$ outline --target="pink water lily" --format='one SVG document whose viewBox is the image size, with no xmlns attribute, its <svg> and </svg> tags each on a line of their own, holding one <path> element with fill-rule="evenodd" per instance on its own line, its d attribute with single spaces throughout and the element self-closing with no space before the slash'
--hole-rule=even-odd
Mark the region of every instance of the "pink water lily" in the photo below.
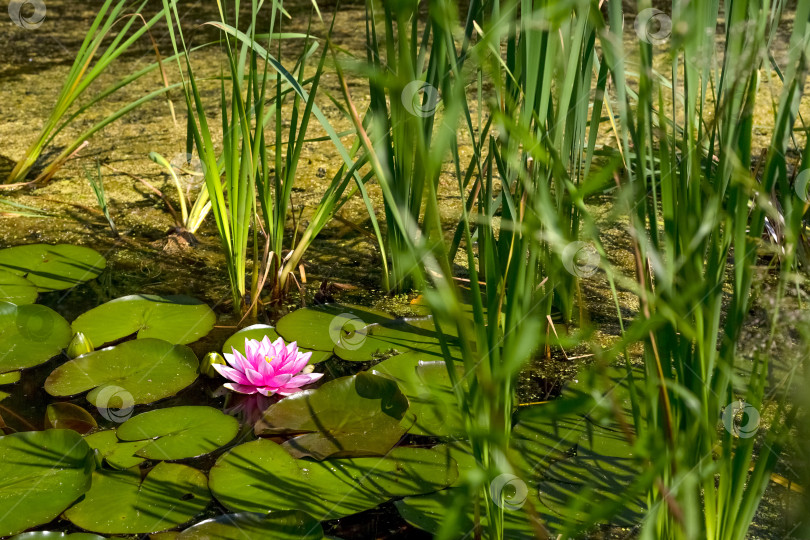
<svg viewBox="0 0 810 540">
<path fill-rule="evenodd" d="M 245 339 L 245 355 L 233 348 L 231 354 L 225 352 L 224 356 L 229 366 L 213 364 L 214 369 L 231 382 L 224 384 L 226 388 L 242 394 L 260 394 L 267 396 L 274 394 L 287 395 L 300 391 L 301 387 L 316 381 L 322 377 L 323 373 L 310 373 L 302 372 L 309 361 L 312 354 L 299 352 L 296 341 L 286 345 L 281 337 L 272 343 L 266 335 L 262 341 Z"/>
</svg>

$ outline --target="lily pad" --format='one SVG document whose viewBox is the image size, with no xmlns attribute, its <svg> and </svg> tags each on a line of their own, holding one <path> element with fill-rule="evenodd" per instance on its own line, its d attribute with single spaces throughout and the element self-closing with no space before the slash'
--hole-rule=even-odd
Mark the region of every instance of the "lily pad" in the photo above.
<svg viewBox="0 0 810 540">
<path fill-rule="evenodd" d="M 7 270 L 0 269 L 0 300 L 10 302 L 19 305 L 31 304 L 36 301 L 38 294 L 37 287 L 30 281 L 24 277 L 13 273 Z"/>
<path fill-rule="evenodd" d="M 266 335 L 272 342 L 280 337 L 273 326 L 262 324 L 255 324 L 240 330 L 227 339 L 222 348 L 223 353 L 231 353 L 233 347 L 244 356 L 245 352 L 244 347 L 245 338 L 262 341 Z M 326 351 L 310 349 L 301 347 L 299 342 L 299 350 L 302 352 L 312 352 L 309 364 L 316 364 L 324 361 L 330 358 L 332 354 L 331 350 Z"/>
<path fill-rule="evenodd" d="M 71 396 L 90 390 L 86 398 L 96 407 L 107 408 L 112 406 L 111 397 L 125 397 L 129 405 L 146 404 L 171 396 L 190 385 L 197 377 L 198 361 L 192 350 L 185 345 L 174 345 L 162 340 L 148 338 L 125 342 L 115 347 L 96 351 L 83 355 L 56 368 L 45 381 L 45 391 L 54 396 Z"/>
<path fill-rule="evenodd" d="M 175 540 L 246 540 L 262 538 L 271 538 L 275 540 L 322 540 L 324 533 L 320 522 L 300 511 L 283 511 L 281 512 L 259 513 L 245 512 L 220 516 L 216 518 L 203 521 L 187 529 L 177 536 Z"/>
<path fill-rule="evenodd" d="M 216 320 L 215 314 L 208 305 L 196 299 L 181 295 L 160 296 L 154 295 L 131 295 L 115 299 L 90 310 L 81 315 L 73 322 L 72 327 L 74 333 L 82 332 L 93 345 L 98 346 L 135 334 L 140 338 L 152 338 L 161 339 L 174 344 L 185 344 L 193 342 L 206 335 L 213 327 Z"/>
<path fill-rule="evenodd" d="M 121 442 L 117 436 L 115 430 L 104 430 L 85 436 L 85 440 L 93 450 L 98 451 L 99 457 L 107 462 L 111 467 L 121 470 L 139 466 L 146 459 L 135 455 L 137 451 L 148 444 L 150 441 Z"/>
<path fill-rule="evenodd" d="M 95 467 L 92 451 L 79 434 L 70 430 L 46 430 L 37 432 L 24 432 L 0 437 L 0 536 L 12 535 L 51 521 L 59 515 L 90 488 L 92 471 Z"/>
<path fill-rule="evenodd" d="M 394 379 L 411 404 L 406 417 L 407 426 L 410 434 L 443 437 L 465 435 L 464 421 L 455 396 L 445 362 L 440 357 L 419 351 L 411 351 L 390 358 L 374 366 L 373 371 Z"/>
<path fill-rule="evenodd" d="M 395 382 L 388 378 L 365 372 L 349 377 L 343 377 L 326 383 L 317 389 L 297 393 L 270 406 L 255 427 L 256 435 L 301 434 L 287 441 L 282 445 L 295 457 L 311 456 L 317 459 L 323 459 L 333 455 L 381 455 L 390 449 L 404 434 L 406 430 L 401 424 L 408 407 L 408 401 Z"/>
<path fill-rule="evenodd" d="M 436 354 L 440 353 L 440 340 L 431 318 L 421 319 L 397 319 L 377 324 L 371 324 L 357 331 L 351 340 L 347 339 L 337 343 L 334 348 L 335 354 L 342 359 L 348 361 L 365 361 L 387 354 L 414 351 Z M 460 352 L 456 344 L 457 336 L 454 328 L 445 330 L 446 336 L 450 343 L 453 356 L 460 357 Z"/>
<path fill-rule="evenodd" d="M 299 309 L 281 318 L 277 323 L 276 330 L 286 341 L 296 341 L 299 346 L 314 350 L 331 351 L 337 346 L 348 349 L 359 348 L 365 338 L 365 329 L 370 325 L 393 321 L 393 316 L 384 312 L 370 308 L 346 304 L 324 304 L 316 306 Z"/>
<path fill-rule="evenodd" d="M 14 371 L 12 372 L 4 373 L 0 373 L 0 385 L 4 385 L 13 384 L 17 382 L 21 379 L 21 371 Z"/>
<path fill-rule="evenodd" d="M 458 476 L 456 464 L 441 454 L 428 449 L 396 447 L 383 457 L 339 458 L 317 462 L 295 459 L 281 446 L 269 440 L 261 439 L 237 447 L 220 458 L 211 470 L 209 485 L 214 496 L 230 511 L 262 512 L 288 510 L 300 510 L 320 521 L 342 517 L 375 507 L 393 498 L 433 492 L 454 483 Z"/>
<path fill-rule="evenodd" d="M 69 343 L 71 335 L 69 326 L 63 318 L 50 308 L 35 304 L 19 306 L 8 302 L 0 301 L 0 373 L 33 367 L 43 363 L 59 353 Z"/>
<path fill-rule="evenodd" d="M 0 250 L 0 268 L 20 276 L 24 276 L 37 287 L 40 292 L 68 289 L 97 277 L 106 266 L 106 259 L 93 249 L 65 244 L 54 245 L 42 244 L 33 244 L 8 248 Z"/>
<path fill-rule="evenodd" d="M 83 408 L 75 404 L 64 402 L 56 402 L 48 405 L 46 411 L 46 427 L 60 429 L 70 429 L 81 434 L 85 434 L 98 427 L 97 423 L 91 414 Z"/>
<path fill-rule="evenodd" d="M 633 368 L 629 374 L 624 366 L 608 367 L 600 371 L 593 366 L 589 366 L 582 369 L 574 380 L 567 384 L 560 399 L 575 400 L 590 399 L 585 416 L 594 423 L 613 430 L 621 430 L 621 425 L 615 414 L 616 408 L 622 411 L 624 416 L 623 421 L 630 426 L 634 424 L 633 401 L 631 397 L 631 390 L 637 394 L 637 402 L 644 402 L 647 394 L 646 377 L 642 368 Z M 640 419 L 644 419 L 647 408 L 643 407 L 636 411 Z"/>
<path fill-rule="evenodd" d="M 140 471 L 136 468 L 120 471 L 97 470 L 93 475 L 92 486 L 81 501 L 65 512 L 64 517 L 80 528 L 104 534 L 140 534 L 157 532 L 173 528 L 188 522 L 203 511 L 210 501 L 205 475 L 200 471 L 184 465 L 161 462 L 150 471 L 142 482 Z"/>
<path fill-rule="evenodd" d="M 238 421 L 216 409 L 205 406 L 181 406 L 150 411 L 136 416 L 123 423 L 117 430 L 117 438 L 126 442 L 143 441 L 147 443 L 135 452 L 136 456 L 156 460 L 176 460 L 200 456 L 212 452 L 230 442 L 237 434 L 239 427 Z"/>
</svg>

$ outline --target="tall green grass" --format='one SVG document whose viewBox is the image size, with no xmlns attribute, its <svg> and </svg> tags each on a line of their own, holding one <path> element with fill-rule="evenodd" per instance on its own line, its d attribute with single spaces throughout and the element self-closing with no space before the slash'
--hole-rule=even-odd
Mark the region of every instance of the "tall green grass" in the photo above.
<svg viewBox="0 0 810 540">
<path fill-rule="evenodd" d="M 480 471 L 466 499 L 450 508 L 440 538 L 454 537 L 460 511 L 478 504 L 490 538 L 504 538 L 503 506 L 492 498 L 486 483 L 512 468 L 507 457 L 517 375 L 542 344 L 554 344 L 548 322 L 554 310 L 585 327 L 588 305 L 579 285 L 592 270 L 571 259 L 569 246 L 592 243 L 591 266 L 598 265 L 614 297 L 621 334 L 613 346 L 589 343 L 606 360 L 631 361 L 628 353 L 637 342 L 643 345 L 645 399 L 632 392 L 634 418 L 623 418 L 640 469 L 651 470 L 650 482 L 633 487 L 647 492 L 648 511 L 641 530 L 644 538 L 744 539 L 797 410 L 764 400 L 768 357 L 756 356 L 743 380 L 735 375 L 743 365 L 738 347 L 752 304 L 751 293 L 760 259 L 765 218 L 782 226 L 775 303 L 779 303 L 788 276 L 797 268 L 806 205 L 794 191 L 795 165 L 787 156 L 799 149 L 799 170 L 806 168 L 807 150 L 796 147 L 796 124 L 810 42 L 809 5 L 798 5 L 786 65 L 780 68 L 771 53 L 784 5 L 758 0 L 701 3 L 673 1 L 671 12 L 674 34 L 661 42 L 645 26 L 652 4 L 640 0 L 632 13 L 623 13 L 621 2 L 608 2 L 604 16 L 597 1 L 472 3 L 466 25 L 460 25 L 452 4 L 432 1 L 421 21 L 417 2 L 397 10 L 366 3 L 371 97 L 368 115 L 358 114 L 345 79 L 342 85 L 358 134 L 383 194 L 394 285 L 407 285 L 409 277 L 425 293 L 438 330 L 458 335 L 464 363 L 460 375 L 446 347 L 448 368 Z M 754 113 L 765 76 L 782 88 L 775 101 L 770 145 L 759 162 L 754 144 Z M 408 117 L 398 99 L 409 79 L 442 89 L 438 115 Z M 774 424 L 750 438 L 724 426 L 740 398 L 753 410 L 770 414 Z M 440 173 L 450 165 L 462 205 L 459 224 L 440 220 Z M 631 271 L 617 264 L 620 254 L 607 252 L 599 227 L 625 229 L 632 249 Z M 469 272 L 471 308 L 465 309 L 452 264 L 457 249 L 463 249 Z M 588 197 L 613 186 L 613 216 L 610 222 L 598 219 L 588 206 Z M 582 522 L 562 534 L 576 538 L 617 510 L 597 504 Z M 622 315 L 618 284 L 636 293 L 640 309 L 631 320 Z M 639 16 L 642 24 L 630 50 L 624 46 L 627 20 Z M 461 141 L 472 141 L 472 159 L 463 164 L 458 149 Z M 616 140 L 617 148 L 596 152 L 598 138 Z M 717 36 L 718 21 L 725 19 L 725 32 Z M 662 46 L 666 71 L 660 72 Z"/>
<path fill-rule="evenodd" d="M 163 65 L 156 45 L 157 61 L 121 79 L 94 95 L 85 102 L 79 102 L 91 85 L 117 59 L 128 50 L 164 16 L 163 10 L 147 20 L 140 14 L 147 2 L 140 3 L 129 13 L 126 0 L 105 0 L 86 35 L 62 87 L 58 98 L 37 138 L 32 143 L 6 179 L 6 183 L 22 183 L 44 151 L 64 129 L 102 100 L 157 69 L 163 73 Z M 87 139 L 108 125 L 144 103 L 167 92 L 177 85 L 169 85 L 164 76 L 165 85 L 129 103 L 95 123 L 67 143 L 61 151 L 42 170 L 32 182 L 41 183 L 49 181 L 56 172 Z M 111 41 L 105 43 L 111 35 Z"/>
<path fill-rule="evenodd" d="M 257 28 L 262 2 L 252 1 L 248 25 L 240 25 L 239 17 L 241 2 L 236 0 L 228 7 L 219 1 L 220 20 L 208 23 L 221 31 L 228 70 L 220 76 L 220 102 L 222 152 L 218 152 L 215 146 L 217 132 L 211 129 L 206 118 L 206 107 L 192 65 L 176 8 L 164 0 L 173 43 L 180 68 L 189 116 L 189 134 L 202 161 L 211 209 L 226 256 L 234 311 L 241 314 L 250 308 L 255 317 L 261 292 L 267 284 L 270 289 L 269 301 L 280 300 L 289 290 L 290 277 L 299 266 L 312 241 L 351 194 L 343 195 L 352 180 L 370 206 L 360 171 L 364 161 L 355 157 L 359 144 L 348 150 L 315 102 L 321 76 L 324 71 L 327 49 L 309 31 L 305 34 L 284 32 L 281 21 L 287 15 L 282 3 L 273 2 L 269 7 L 267 32 L 259 33 Z M 307 136 L 313 116 L 335 146 L 344 162 L 333 178 L 300 237 L 297 228 L 290 237 L 287 227 L 292 215 L 291 193 L 296 181 L 298 162 L 305 144 L 323 138 Z M 292 69 L 287 69 L 270 51 L 275 46 L 281 54 L 283 40 L 302 39 L 303 49 Z M 253 275 L 246 276 L 248 247 L 252 246 Z M 306 72 L 316 58 L 313 75 Z M 327 40 L 332 28 L 325 28 Z"/>
</svg>

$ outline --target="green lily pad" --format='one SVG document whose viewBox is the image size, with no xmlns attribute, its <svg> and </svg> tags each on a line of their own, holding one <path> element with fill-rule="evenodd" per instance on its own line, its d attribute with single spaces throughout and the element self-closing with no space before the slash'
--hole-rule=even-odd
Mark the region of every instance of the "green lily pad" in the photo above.
<svg viewBox="0 0 810 540">
<path fill-rule="evenodd" d="M 273 326 L 262 324 L 255 324 L 240 330 L 227 339 L 222 348 L 223 353 L 231 353 L 233 347 L 244 356 L 245 352 L 244 347 L 245 338 L 262 341 L 266 335 L 272 342 L 280 337 Z M 331 350 L 327 351 L 309 349 L 299 346 L 300 352 L 312 352 L 309 364 L 316 364 L 329 359 L 332 355 Z"/>
<path fill-rule="evenodd" d="M 176 460 L 200 456 L 212 452 L 228 443 L 237 435 L 239 423 L 236 419 L 216 409 L 205 406 L 181 406 L 150 411 L 136 416 L 121 424 L 117 430 L 117 437 L 124 442 L 146 441 L 145 445 L 138 449 L 135 454 L 140 457 L 156 460 Z"/>
<path fill-rule="evenodd" d="M 146 460 L 136 455 L 137 451 L 147 445 L 150 441 L 121 442 L 117 436 L 115 430 L 104 430 L 85 436 L 85 440 L 92 449 L 98 452 L 99 457 L 104 460 L 112 467 L 116 469 L 123 470 L 138 466 Z"/>
<path fill-rule="evenodd" d="M 97 428 L 97 423 L 91 414 L 83 408 L 75 404 L 64 402 L 56 402 L 48 405 L 46 411 L 46 427 L 60 429 L 70 429 L 81 434 L 85 434 Z"/>
<path fill-rule="evenodd" d="M 0 536 L 12 535 L 51 521 L 59 515 L 90 488 L 92 471 L 95 467 L 92 451 L 79 434 L 70 430 L 44 430 L 46 431 L 17 433 L 0 437 Z"/>
<path fill-rule="evenodd" d="M 626 424 L 632 426 L 634 422 L 633 417 L 633 400 L 631 400 L 631 390 L 636 393 L 638 402 L 645 402 L 647 391 L 645 382 L 646 377 L 642 368 L 633 368 L 629 375 L 624 366 L 610 367 L 600 370 L 593 366 L 589 366 L 582 369 L 575 379 L 566 385 L 560 399 L 574 400 L 587 398 L 591 401 L 585 406 L 587 411 L 585 415 L 591 422 L 613 430 L 621 430 L 621 425 L 615 414 L 616 407 L 621 410 Z M 638 412 L 640 420 L 645 418 L 646 408 L 642 407 Z M 631 377 L 633 382 L 631 387 Z"/>
<path fill-rule="evenodd" d="M 346 304 L 324 304 L 296 310 L 281 318 L 277 323 L 276 330 L 287 342 L 296 341 L 299 346 L 314 350 L 332 351 L 337 345 L 347 349 L 358 348 L 365 339 L 364 329 L 370 325 L 393 321 L 393 316 L 384 312 L 370 308 Z"/>
<path fill-rule="evenodd" d="M 216 319 L 214 312 L 204 303 L 191 297 L 180 295 L 161 296 L 153 295 L 131 295 L 115 299 L 90 310 L 80 316 L 73 322 L 72 327 L 74 333 L 82 332 L 96 347 L 137 333 L 137 338 L 152 338 L 161 339 L 174 344 L 185 344 L 193 342 L 204 336 L 212 329 Z"/>
<path fill-rule="evenodd" d="M 75 540 L 104 540 L 104 537 L 88 533 L 69 533 L 45 531 L 35 531 L 20 534 L 11 538 L 11 540 L 56 540 L 60 539 Z"/>
<path fill-rule="evenodd" d="M 408 401 L 395 382 L 388 378 L 366 372 L 362 372 L 350 377 L 344 377 L 327 382 L 318 389 L 299 392 L 270 406 L 255 427 L 256 435 L 301 434 L 285 442 L 283 446 L 295 457 L 311 456 L 317 459 L 324 459 L 333 455 L 381 455 L 390 449 L 404 434 L 406 430 L 401 424 L 408 407 Z"/>
<path fill-rule="evenodd" d="M 0 385 L 4 385 L 13 384 L 17 382 L 21 379 L 21 371 L 14 371 L 12 372 L 4 373 L 0 373 Z"/>
<path fill-rule="evenodd" d="M 36 301 L 38 294 L 37 287 L 30 281 L 26 278 L 6 270 L 0 269 L 0 300 L 10 302 L 19 305 L 31 304 Z"/>
<path fill-rule="evenodd" d="M 93 473 L 92 486 L 81 501 L 65 512 L 64 517 L 80 528 L 104 534 L 138 534 L 158 532 L 179 526 L 188 522 L 201 513 L 211 500 L 205 476 L 202 472 L 184 465 L 161 462 L 150 471 L 142 482 L 140 471 L 136 468 L 120 471 L 99 470 Z"/>
<path fill-rule="evenodd" d="M 612 524 L 631 528 L 641 522 L 646 508 L 642 493 L 632 493 L 631 486 L 638 478 L 641 472 L 633 450 L 622 433 L 588 423 L 577 444 L 576 455 L 553 462 L 541 475 L 538 485 L 539 497 L 544 504 L 559 516 L 561 522 L 568 527 L 574 527 L 590 518 L 593 507 L 613 505 L 616 511 L 610 520 Z"/>
<path fill-rule="evenodd" d="M 443 437 L 453 436 L 458 437 L 465 435 L 465 425 L 444 361 L 438 356 L 419 351 L 411 351 L 390 358 L 374 366 L 372 371 L 394 379 L 411 404 L 406 419 L 410 434 Z"/>
<path fill-rule="evenodd" d="M 396 447 L 383 457 L 338 458 L 317 462 L 295 459 L 281 446 L 269 440 L 261 439 L 237 447 L 220 458 L 211 470 L 209 485 L 214 496 L 230 511 L 262 512 L 288 510 L 300 510 L 320 521 L 342 517 L 375 507 L 393 498 L 433 492 L 456 482 L 458 472 L 455 462 L 438 453 L 428 449 Z"/>
<path fill-rule="evenodd" d="M 56 368 L 45 381 L 45 391 L 54 396 L 71 396 L 90 390 L 87 398 L 94 406 L 106 409 L 119 406 L 111 401 L 113 397 L 123 399 L 122 407 L 150 403 L 175 394 L 193 383 L 197 376 L 198 361 L 192 350 L 185 345 L 174 345 L 162 340 L 148 338 L 125 342 L 115 347 L 96 351 L 78 357 Z"/>
<path fill-rule="evenodd" d="M 19 306 L 11 303 L 0 301 L 0 373 L 33 367 L 47 361 L 60 352 L 69 343 L 71 335 L 69 325 L 59 314 L 47 307 L 35 304 Z"/>
<path fill-rule="evenodd" d="M 41 244 L 33 244 L 8 248 L 0 250 L 0 268 L 20 276 L 24 276 L 37 287 L 40 292 L 67 289 L 95 278 L 102 272 L 106 265 L 106 260 L 94 250 L 89 248 L 64 244 L 55 245 Z"/>
<path fill-rule="evenodd" d="M 393 353 L 404 353 L 410 351 L 418 351 L 424 353 L 440 354 L 440 341 L 432 319 L 397 319 L 377 324 L 371 324 L 357 331 L 352 338 L 338 342 L 334 348 L 335 354 L 342 359 L 348 361 L 366 361 L 376 357 Z M 454 356 L 460 358 L 460 352 L 456 344 L 457 338 L 455 328 L 445 330 Z"/>
<path fill-rule="evenodd" d="M 271 538 L 275 540 L 322 540 L 324 533 L 320 522 L 300 511 L 284 511 L 282 512 L 258 513 L 249 512 L 224 515 L 198 523 L 178 535 L 175 540 L 246 540 L 262 538 Z"/>
</svg>

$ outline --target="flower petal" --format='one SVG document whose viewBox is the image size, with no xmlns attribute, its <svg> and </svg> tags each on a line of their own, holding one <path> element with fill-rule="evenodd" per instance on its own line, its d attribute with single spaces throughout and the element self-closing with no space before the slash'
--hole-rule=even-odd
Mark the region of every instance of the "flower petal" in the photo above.
<svg viewBox="0 0 810 540">
<path fill-rule="evenodd" d="M 257 386 L 262 386 L 267 385 L 267 379 L 260 372 L 253 369 L 245 369 L 245 374 L 250 384 Z"/>
<path fill-rule="evenodd" d="M 234 383 L 227 383 L 222 385 L 235 392 L 243 394 L 254 394 L 259 390 L 255 386 L 243 385 L 238 384 Z"/>
<path fill-rule="evenodd" d="M 323 375 L 323 373 L 311 373 L 307 374 L 298 375 L 290 379 L 285 385 L 285 387 L 298 387 L 310 384 L 320 379 Z"/>
<path fill-rule="evenodd" d="M 229 380 L 235 382 L 239 384 L 250 384 L 249 380 L 245 376 L 242 372 L 233 368 L 219 364 L 212 364 L 212 366 L 220 375 Z"/>
</svg>

